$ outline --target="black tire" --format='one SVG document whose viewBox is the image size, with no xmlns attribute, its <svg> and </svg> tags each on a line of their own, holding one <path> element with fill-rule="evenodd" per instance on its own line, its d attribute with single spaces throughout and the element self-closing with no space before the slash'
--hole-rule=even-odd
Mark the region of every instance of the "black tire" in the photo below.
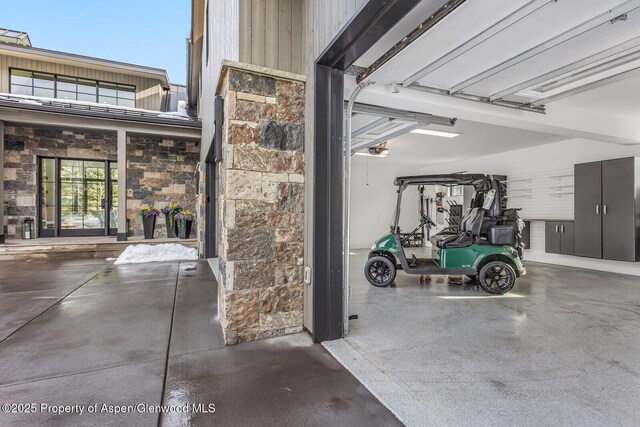
<svg viewBox="0 0 640 427">
<path fill-rule="evenodd" d="M 493 294 L 503 294 L 510 291 L 514 287 L 516 280 L 516 273 L 512 266 L 505 262 L 501 261 L 493 261 L 484 265 L 480 270 L 478 277 L 478 281 L 481 287 L 487 292 Z"/>
<path fill-rule="evenodd" d="M 381 287 L 387 287 L 395 280 L 396 274 L 396 265 L 384 256 L 374 256 L 369 259 L 365 265 L 364 272 L 366 278 L 372 286 Z"/>
<path fill-rule="evenodd" d="M 466 278 L 467 276 L 470 280 L 475 282 L 476 280 L 477 282 L 477 275 L 467 275 Z"/>
</svg>

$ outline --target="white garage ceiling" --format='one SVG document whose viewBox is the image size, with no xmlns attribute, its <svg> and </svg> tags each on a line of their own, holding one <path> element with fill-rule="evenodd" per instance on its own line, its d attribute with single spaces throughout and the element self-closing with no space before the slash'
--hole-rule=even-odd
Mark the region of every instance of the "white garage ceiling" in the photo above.
<svg viewBox="0 0 640 427">
<path fill-rule="evenodd" d="M 468 0 L 372 74 L 370 79 L 383 84 L 400 83 L 406 86 L 418 84 L 422 87 L 438 89 L 450 94 L 479 96 L 495 102 L 505 101 L 541 105 L 563 98 L 565 94 L 573 94 L 603 79 L 618 75 L 628 78 L 640 73 L 640 0 Z M 358 65 L 367 67 L 393 45 L 446 2 L 442 0 L 425 0 L 359 61 Z"/>
<path fill-rule="evenodd" d="M 390 139 L 386 146 L 389 150 L 387 157 L 374 160 L 378 163 L 386 165 L 399 164 L 410 166 L 424 166 L 472 158 L 539 145 L 557 142 L 566 138 L 553 135 L 468 121 L 458 120 L 454 127 L 431 125 L 424 127 L 427 129 L 458 133 L 462 135 L 452 138 L 447 138 L 409 133 Z"/>
</svg>

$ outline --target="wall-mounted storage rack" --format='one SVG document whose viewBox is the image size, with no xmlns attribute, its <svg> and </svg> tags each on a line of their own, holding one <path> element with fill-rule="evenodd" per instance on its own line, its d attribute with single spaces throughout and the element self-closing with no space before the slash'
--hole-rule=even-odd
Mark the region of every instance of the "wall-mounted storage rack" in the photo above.
<svg viewBox="0 0 640 427">
<path fill-rule="evenodd" d="M 571 185 L 561 185 L 559 186 L 551 186 L 550 188 L 555 191 L 560 192 L 562 192 L 563 189 L 568 188 L 572 188 L 575 186 Z"/>
<path fill-rule="evenodd" d="M 564 178 L 569 178 L 575 176 L 572 174 L 568 174 L 564 175 L 560 175 L 552 176 L 550 177 L 556 181 L 560 181 Z"/>
<path fill-rule="evenodd" d="M 575 193 L 571 192 L 562 192 L 558 193 L 550 193 L 550 195 L 557 198 L 561 198 L 561 197 L 569 195 L 573 195 Z"/>
</svg>

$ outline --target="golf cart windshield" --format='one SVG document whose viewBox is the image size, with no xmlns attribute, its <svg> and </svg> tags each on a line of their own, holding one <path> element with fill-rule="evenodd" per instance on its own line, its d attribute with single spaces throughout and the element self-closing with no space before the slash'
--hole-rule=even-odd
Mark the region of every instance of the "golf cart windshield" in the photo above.
<svg viewBox="0 0 640 427">
<path fill-rule="evenodd" d="M 471 185 L 477 188 L 487 181 L 492 179 L 492 176 L 484 174 L 453 173 L 453 174 L 422 175 L 416 176 L 409 176 L 397 177 L 394 181 L 394 185 L 398 186 L 398 195 L 396 207 L 392 220 L 391 231 L 396 233 L 399 223 L 403 191 L 409 186 L 439 185 L 444 186 Z"/>
</svg>

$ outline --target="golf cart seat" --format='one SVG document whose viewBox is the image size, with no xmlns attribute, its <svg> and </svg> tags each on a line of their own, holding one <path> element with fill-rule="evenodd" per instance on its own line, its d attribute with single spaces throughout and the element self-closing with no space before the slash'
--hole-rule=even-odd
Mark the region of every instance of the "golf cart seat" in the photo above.
<svg viewBox="0 0 640 427">
<path fill-rule="evenodd" d="M 474 241 L 474 237 L 479 235 L 482 228 L 483 218 L 484 220 L 485 210 L 481 208 L 473 208 L 466 213 L 461 220 L 459 225 L 461 233 L 456 235 L 446 236 L 439 239 L 437 235 L 435 241 L 436 246 L 443 249 L 450 248 L 458 248 L 470 246 Z"/>
</svg>

